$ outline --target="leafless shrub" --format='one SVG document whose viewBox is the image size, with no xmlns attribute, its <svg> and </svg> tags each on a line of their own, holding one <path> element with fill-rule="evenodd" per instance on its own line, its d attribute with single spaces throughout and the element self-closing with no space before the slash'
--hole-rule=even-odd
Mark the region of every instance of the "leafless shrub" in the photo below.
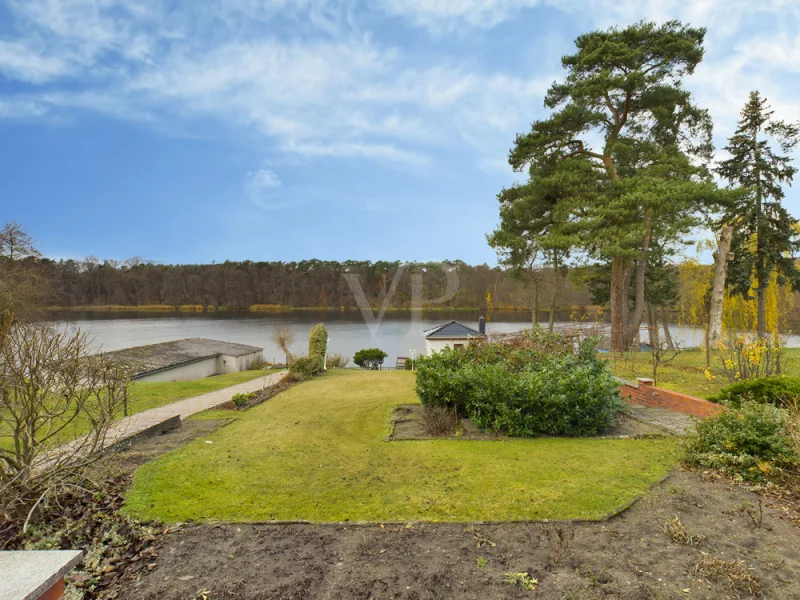
<svg viewBox="0 0 800 600">
<path fill-rule="evenodd" d="M 554 552 L 553 564 L 559 564 L 564 559 L 575 536 L 575 531 L 571 528 L 567 529 L 561 526 L 557 526 L 554 528 L 547 528 L 545 531 L 549 542 Z"/>
<path fill-rule="evenodd" d="M 295 342 L 295 334 L 291 327 L 280 325 L 274 327 L 270 334 L 271 341 L 285 354 L 287 365 L 291 363 L 294 359 L 293 355 L 289 349 L 289 346 Z"/>
<path fill-rule="evenodd" d="M 668 340 L 657 335 L 653 335 L 650 346 L 652 372 L 652 376 L 654 385 L 658 384 L 657 376 L 659 367 L 673 361 L 683 350 L 676 341 Z"/>
<path fill-rule="evenodd" d="M 726 583 L 730 591 L 735 593 L 744 592 L 756 596 L 761 590 L 761 584 L 759 576 L 753 572 L 743 560 L 732 560 L 728 561 L 712 557 L 703 553 L 700 559 L 696 564 L 694 568 L 695 573 L 713 581 L 721 581 Z"/>
<path fill-rule="evenodd" d="M 263 370 L 272 367 L 272 363 L 263 359 L 252 360 L 248 367 L 248 370 Z"/>
<path fill-rule="evenodd" d="M 307 378 L 301 373 L 296 371 L 287 371 L 281 379 L 281 383 L 288 383 L 286 384 L 303 381 Z"/>
<path fill-rule="evenodd" d="M 460 429 L 460 420 L 455 410 L 451 408 L 441 407 L 423 407 L 420 418 L 422 427 L 427 434 L 431 436 L 453 435 Z"/>
<path fill-rule="evenodd" d="M 706 539 L 705 536 L 689 534 L 686 528 L 678 516 L 675 516 L 664 523 L 661 528 L 674 542 L 690 546 L 695 546 L 700 545 Z"/>
<path fill-rule="evenodd" d="M 0 311 L 0 509 L 7 520 L 24 520 L 25 527 L 39 506 L 57 498 L 67 488 L 81 485 L 86 467 L 100 458 L 111 424 L 121 413 L 129 387 L 129 377 L 124 368 L 101 355 L 89 356 L 87 337 L 79 333 L 57 332 L 46 326 L 26 323 L 15 318 L 11 310 Z"/>
<path fill-rule="evenodd" d="M 788 430 L 796 451 L 799 456 L 800 454 L 800 398 L 796 397 L 789 397 L 783 399 L 783 406 L 788 413 Z"/>
<path fill-rule="evenodd" d="M 747 502 L 743 503 L 739 509 L 741 513 L 747 514 L 750 518 L 754 528 L 761 528 L 763 523 L 763 502 L 761 497 L 758 497 L 756 508 Z"/>
<path fill-rule="evenodd" d="M 327 355 L 327 368 L 332 369 L 340 368 L 344 368 L 349 363 L 350 359 L 349 357 L 345 357 L 338 353 L 332 353 Z"/>
</svg>

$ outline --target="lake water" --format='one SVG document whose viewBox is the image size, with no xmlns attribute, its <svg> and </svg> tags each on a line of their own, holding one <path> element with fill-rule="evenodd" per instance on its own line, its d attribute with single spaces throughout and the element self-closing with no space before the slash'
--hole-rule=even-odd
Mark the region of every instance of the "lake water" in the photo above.
<svg viewBox="0 0 800 600">
<path fill-rule="evenodd" d="M 263 347 L 265 358 L 271 361 L 281 361 L 285 358 L 270 340 L 270 333 L 276 325 L 285 325 L 294 329 L 296 341 L 290 348 L 295 354 L 306 354 L 309 331 L 315 323 L 323 322 L 329 330 L 330 340 L 329 352 L 335 352 L 350 357 L 361 348 L 378 347 L 388 353 L 387 364 L 394 364 L 395 357 L 423 354 L 425 346 L 423 331 L 453 319 L 477 329 L 478 313 L 467 312 L 426 314 L 388 312 L 380 323 L 367 323 L 359 312 L 298 312 L 271 314 L 178 314 L 130 313 L 86 311 L 58 314 L 70 329 L 79 329 L 89 335 L 94 351 L 112 350 L 191 337 L 203 337 Z M 487 333 L 507 333 L 530 327 L 529 316 L 523 312 L 489 314 L 487 325 Z M 702 342 L 703 335 L 701 329 L 671 325 L 671 333 L 685 347 L 699 346 Z"/>
</svg>

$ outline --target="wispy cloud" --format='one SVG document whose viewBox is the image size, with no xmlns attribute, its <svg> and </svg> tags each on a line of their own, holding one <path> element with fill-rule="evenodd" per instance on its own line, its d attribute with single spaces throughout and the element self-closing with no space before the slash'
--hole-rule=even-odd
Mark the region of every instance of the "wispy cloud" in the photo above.
<svg viewBox="0 0 800 600">
<path fill-rule="evenodd" d="M 71 70 L 67 64 L 58 57 L 44 55 L 23 43 L 15 42 L 0 41 L 0 72 L 8 78 L 33 83 L 42 83 L 66 75 Z"/>
<path fill-rule="evenodd" d="M 703 0 L 623 0 L 610 4 L 602 0 L 382 0 L 370 3 L 353 0 L 234 0 L 170 4 L 152 0 L 133 3 L 122 0 L 6 0 L 13 19 L 0 46 L 0 75 L 24 85 L 0 101 L 0 118 L 60 118 L 76 110 L 96 112 L 172 130 L 183 127 L 195 134 L 205 118 L 260 136 L 271 152 L 302 156 L 381 161 L 412 169 L 429 168 L 438 153 L 467 148 L 475 154 L 474 164 L 480 168 L 503 154 L 516 133 L 544 112 L 540 103 L 549 83 L 561 76 L 558 63 L 506 68 L 502 57 L 495 58 L 493 67 L 479 61 L 466 61 L 440 44 L 435 54 L 411 53 L 402 40 L 374 35 L 372 26 L 388 16 L 410 28 L 461 38 L 464 31 L 484 32 L 527 11 L 549 7 L 596 27 L 647 19 L 677 18 L 710 28 L 708 57 L 690 84 L 726 132 L 735 122 L 739 104 L 750 87 L 762 86 L 776 106 L 796 108 L 790 96 L 798 89 L 795 80 L 787 88 L 787 74 L 800 73 L 800 5 L 790 0 Z M 756 17 L 768 23 L 757 31 L 743 25 Z"/>
<path fill-rule="evenodd" d="M 282 184 L 277 174 L 269 168 L 261 168 L 255 171 L 247 173 L 245 179 L 244 188 L 245 194 L 251 203 L 262 208 L 271 209 L 279 209 L 289 207 L 291 204 L 284 199 L 277 196 L 275 192 Z"/>
</svg>

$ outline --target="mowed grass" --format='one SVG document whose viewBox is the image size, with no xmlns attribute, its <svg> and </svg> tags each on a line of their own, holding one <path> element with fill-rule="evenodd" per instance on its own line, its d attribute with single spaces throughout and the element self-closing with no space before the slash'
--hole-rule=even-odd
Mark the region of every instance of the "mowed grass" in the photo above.
<svg viewBox="0 0 800 600">
<path fill-rule="evenodd" d="M 682 352 L 673 360 L 658 367 L 657 374 L 657 386 L 663 388 L 704 398 L 718 393 L 723 388 L 732 384 L 725 375 L 718 354 L 713 354 L 710 372 L 713 378 L 709 380 L 705 375 L 706 359 L 704 350 L 688 350 Z M 615 375 L 634 381 L 636 377 L 652 377 L 652 358 L 650 352 L 635 352 L 615 357 L 611 354 L 603 355 L 608 361 Z M 800 348 L 786 348 L 784 352 L 783 374 L 793 377 L 800 377 Z"/>
<path fill-rule="evenodd" d="M 324 376 L 299 384 L 263 404 L 240 414 L 236 422 L 138 469 L 125 508 L 134 516 L 174 522 L 192 519 L 236 521 L 304 519 L 319 522 L 344 521 L 447 521 L 600 518 L 637 496 L 672 469 L 677 457 L 673 440 L 537 439 L 511 439 L 499 441 L 442 440 L 385 442 L 393 406 L 415 402 L 413 372 L 328 371 Z"/>
<path fill-rule="evenodd" d="M 129 414 L 134 414 L 162 406 L 169 403 L 200 395 L 252 380 L 274 372 L 273 370 L 250 370 L 240 372 L 208 377 L 191 381 L 175 382 L 132 382 L 129 398 Z"/>
<path fill-rule="evenodd" d="M 132 382 L 128 399 L 128 416 L 174 402 L 238 384 L 269 374 L 272 370 L 253 370 L 210 377 L 191 381 L 179 382 Z M 85 419 L 78 418 L 73 421 L 47 443 L 54 446 L 65 443 L 88 432 L 91 426 Z M 10 449 L 14 447 L 11 429 L 5 428 L 0 422 L 0 447 Z M 121 407 L 116 418 L 123 418 L 123 412 Z"/>
</svg>

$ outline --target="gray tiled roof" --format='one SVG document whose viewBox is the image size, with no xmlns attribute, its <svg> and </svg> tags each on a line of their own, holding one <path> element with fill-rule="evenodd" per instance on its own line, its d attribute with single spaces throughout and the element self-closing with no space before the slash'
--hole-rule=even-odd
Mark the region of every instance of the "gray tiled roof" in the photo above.
<svg viewBox="0 0 800 600">
<path fill-rule="evenodd" d="M 426 339 L 466 339 L 481 336 L 480 332 L 453 320 L 448 323 L 435 327 L 424 332 Z"/>
<path fill-rule="evenodd" d="M 126 365 L 131 369 L 133 377 L 178 366 L 196 361 L 221 355 L 232 356 L 239 356 L 261 351 L 263 348 L 229 342 L 200 338 L 189 338 L 180 340 L 135 347 L 106 353 L 106 355 Z"/>
</svg>

